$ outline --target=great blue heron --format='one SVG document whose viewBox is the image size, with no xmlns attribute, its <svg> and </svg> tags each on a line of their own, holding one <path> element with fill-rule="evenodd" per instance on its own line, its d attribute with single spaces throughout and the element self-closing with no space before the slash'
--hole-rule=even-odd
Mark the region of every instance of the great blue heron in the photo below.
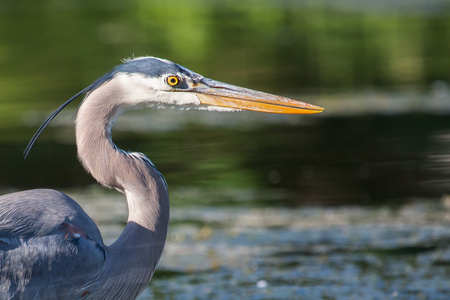
<svg viewBox="0 0 450 300">
<path fill-rule="evenodd" d="M 78 96 L 86 94 L 76 118 L 76 141 L 79 158 L 86 169 L 103 186 L 116 189 L 126 195 L 129 213 L 127 225 L 118 239 L 110 246 L 104 245 L 99 229 L 93 221 L 73 199 L 59 191 L 43 189 L 31 190 L 0 196 L 0 299 L 135 299 L 149 283 L 164 248 L 169 219 L 169 201 L 167 184 L 161 174 L 147 157 L 140 153 L 126 152 L 116 147 L 111 138 L 111 129 L 117 117 L 125 110 L 147 106 L 187 106 L 217 110 L 250 110 L 277 113 L 309 114 L 321 112 L 323 108 L 282 97 L 242 88 L 206 78 L 170 61 L 153 57 L 142 57 L 126 61 L 72 97 L 51 114 L 36 132 L 25 151 L 26 156 L 39 135 L 60 111 Z"/>
</svg>

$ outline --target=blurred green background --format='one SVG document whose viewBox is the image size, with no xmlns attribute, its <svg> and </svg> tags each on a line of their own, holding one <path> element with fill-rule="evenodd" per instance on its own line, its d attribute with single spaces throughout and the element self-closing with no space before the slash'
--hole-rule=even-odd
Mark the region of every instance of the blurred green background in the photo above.
<svg viewBox="0 0 450 300">
<path fill-rule="evenodd" d="M 135 0 L 131 1 L 78 1 L 60 0 L 38 1 L 0 1 L 0 123 L 1 171 L 0 186 L 4 191 L 34 187 L 81 188 L 94 183 L 77 162 L 72 127 L 77 104 L 72 104 L 42 135 L 27 160 L 23 161 L 22 152 L 31 136 L 47 115 L 72 95 L 128 57 L 150 55 L 172 60 L 207 77 L 239 85 L 300 99 L 327 108 L 323 114 L 308 116 L 277 116 L 253 113 L 223 114 L 206 112 L 151 110 L 128 113 L 119 120 L 114 137 L 117 144 L 126 150 L 142 151 L 150 157 L 166 177 L 174 195 L 188 198 L 185 189 L 197 189 L 190 200 L 229 203 L 246 194 L 232 191 L 251 191 L 262 205 L 297 205 L 306 203 L 333 204 L 349 203 L 370 204 L 421 197 L 439 197 L 449 191 L 450 116 L 450 3 L 444 0 L 419 1 L 302 1 L 260 0 L 218 1 L 214 0 L 166 1 Z"/>
</svg>

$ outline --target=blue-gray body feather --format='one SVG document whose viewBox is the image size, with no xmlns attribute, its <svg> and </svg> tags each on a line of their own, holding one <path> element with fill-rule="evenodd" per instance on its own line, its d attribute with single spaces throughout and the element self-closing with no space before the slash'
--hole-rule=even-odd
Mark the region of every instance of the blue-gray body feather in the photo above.
<svg viewBox="0 0 450 300">
<path fill-rule="evenodd" d="M 93 221 L 74 200 L 62 193 L 52 190 L 39 189 L 10 194 L 0 197 L 0 299 L 73 299 L 81 297 L 83 293 L 81 286 L 93 279 L 102 267 L 105 260 L 105 250 L 99 230 Z M 74 282 L 78 282 L 78 286 L 73 286 Z"/>
</svg>

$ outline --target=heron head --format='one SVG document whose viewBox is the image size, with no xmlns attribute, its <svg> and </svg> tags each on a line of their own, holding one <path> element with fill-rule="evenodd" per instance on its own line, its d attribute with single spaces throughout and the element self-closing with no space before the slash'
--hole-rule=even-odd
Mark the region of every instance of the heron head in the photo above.
<svg viewBox="0 0 450 300">
<path fill-rule="evenodd" d="M 122 86 L 126 87 L 130 94 L 125 100 L 131 105 L 168 106 L 178 106 L 212 110 L 250 110 L 274 113 L 309 114 L 322 112 L 324 108 L 283 97 L 248 89 L 206 78 L 179 65 L 170 61 L 153 57 L 141 57 L 126 61 L 121 65 L 117 66 L 113 71 L 112 80 L 121 82 Z"/>
<path fill-rule="evenodd" d="M 104 107 L 106 98 L 117 100 L 112 104 L 116 109 L 115 117 L 122 111 L 134 107 L 151 106 L 170 107 L 174 106 L 181 107 L 192 107 L 200 109 L 233 111 L 238 110 L 248 110 L 274 113 L 297 114 L 308 114 L 319 113 L 323 111 L 322 107 L 317 106 L 283 97 L 257 91 L 236 86 L 206 78 L 179 65 L 170 61 L 153 57 L 141 57 L 128 60 L 118 66 L 66 101 L 49 116 L 39 128 L 30 141 L 24 152 L 26 157 L 37 139 L 42 132 L 60 111 L 80 95 L 87 94 L 86 99 L 96 99 L 98 103 Z"/>
</svg>

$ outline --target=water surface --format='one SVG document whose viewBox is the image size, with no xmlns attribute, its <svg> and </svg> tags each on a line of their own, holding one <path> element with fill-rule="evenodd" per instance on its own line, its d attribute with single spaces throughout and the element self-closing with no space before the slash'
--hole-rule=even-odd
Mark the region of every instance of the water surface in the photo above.
<svg viewBox="0 0 450 300">
<path fill-rule="evenodd" d="M 197 205 L 175 206 L 172 210 L 168 240 L 161 262 L 150 285 L 139 299 L 448 299 L 450 295 L 449 281 L 450 239 L 450 201 L 447 197 L 438 202 L 427 199 L 417 199 L 411 203 L 396 207 L 385 205 L 374 207 L 343 206 L 339 207 L 305 206 L 295 208 L 275 207 L 256 207 L 248 203 L 235 207 L 216 205 L 210 207 Z M 108 244 L 119 235 L 126 219 L 126 205 L 122 197 L 89 193 L 75 196 L 98 223 Z"/>
</svg>

